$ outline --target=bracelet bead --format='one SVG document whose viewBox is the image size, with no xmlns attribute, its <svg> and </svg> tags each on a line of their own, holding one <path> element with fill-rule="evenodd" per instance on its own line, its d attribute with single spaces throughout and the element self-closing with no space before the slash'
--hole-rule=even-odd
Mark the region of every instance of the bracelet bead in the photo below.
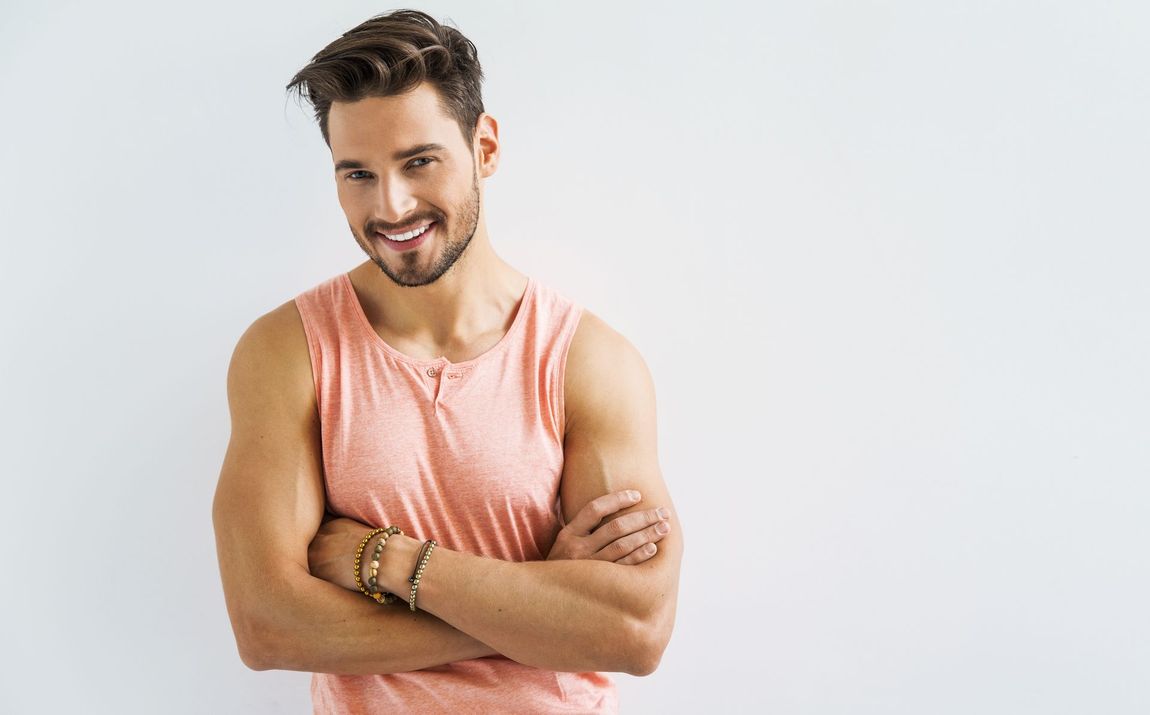
<svg viewBox="0 0 1150 715">
<path fill-rule="evenodd" d="M 361 541 L 355 555 L 354 562 L 354 572 L 355 582 L 360 591 L 370 598 L 382 604 L 392 604 L 398 599 L 394 594 L 380 592 L 376 589 L 380 556 L 388 538 L 393 535 L 405 533 L 398 527 L 393 525 L 386 528 L 377 528 L 368 533 Z M 363 558 L 363 552 L 371 538 L 381 533 L 384 535 L 375 548 L 373 558 L 369 563 L 370 571 L 367 583 L 373 588 L 370 592 L 361 578 L 361 565 Z"/>
<path fill-rule="evenodd" d="M 434 548 L 438 543 L 434 540 L 427 540 L 424 543 L 420 553 L 417 559 L 417 565 L 411 577 L 408 579 L 412 584 L 411 592 L 409 600 L 409 607 L 412 612 L 416 611 L 416 597 L 419 584 L 431 554 Z"/>
</svg>

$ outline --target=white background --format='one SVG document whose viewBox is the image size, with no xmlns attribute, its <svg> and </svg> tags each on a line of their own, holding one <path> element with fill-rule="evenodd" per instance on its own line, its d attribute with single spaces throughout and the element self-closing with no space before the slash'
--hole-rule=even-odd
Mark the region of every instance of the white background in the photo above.
<svg viewBox="0 0 1150 715">
<path fill-rule="evenodd" d="M 417 6 L 456 25 L 477 44 L 486 75 L 485 108 L 500 121 L 503 161 L 486 186 L 488 225 L 498 254 L 603 316 L 641 350 L 657 382 L 661 463 L 687 537 L 675 634 L 658 671 L 645 679 L 617 674 L 624 713 L 1130 713 L 1150 711 L 1150 489 L 1148 169 L 1148 6 L 1135 2 L 890 2 L 787 3 L 437 2 Z M 0 711 L 28 712 L 310 713 L 307 673 L 247 670 L 237 656 L 220 585 L 209 509 L 229 433 L 224 376 L 235 340 L 257 316 L 363 259 L 336 200 L 330 157 L 308 110 L 282 88 L 323 45 L 386 6 L 353 2 L 199 3 L 195 5 L 6 1 L 0 11 L 0 284 L 4 501 Z"/>
</svg>

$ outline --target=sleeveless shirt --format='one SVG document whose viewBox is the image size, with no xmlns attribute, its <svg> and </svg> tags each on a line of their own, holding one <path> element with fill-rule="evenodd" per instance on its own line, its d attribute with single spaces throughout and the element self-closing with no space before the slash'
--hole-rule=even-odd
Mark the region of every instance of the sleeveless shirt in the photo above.
<svg viewBox="0 0 1150 715">
<path fill-rule="evenodd" d="M 415 538 L 433 538 L 445 548 L 508 561 L 544 560 L 563 523 L 558 490 L 563 466 L 564 406 L 563 384 L 567 353 L 583 307 L 530 277 L 509 331 L 490 349 L 474 359 L 452 364 L 445 357 L 418 360 L 391 347 L 371 326 L 348 275 L 342 272 L 294 297 L 306 333 L 320 422 L 325 492 L 330 511 L 375 526 L 400 525 Z M 457 661 L 411 672 L 370 675 L 312 674 L 310 689 L 315 713 L 561 713 L 618 712 L 618 699 L 615 681 L 605 672 L 560 672 L 531 667 L 500 655 Z"/>
</svg>

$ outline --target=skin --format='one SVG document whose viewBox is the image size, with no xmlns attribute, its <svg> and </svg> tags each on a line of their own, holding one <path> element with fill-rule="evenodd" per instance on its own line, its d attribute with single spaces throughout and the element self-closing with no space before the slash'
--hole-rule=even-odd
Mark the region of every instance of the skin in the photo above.
<svg viewBox="0 0 1150 715">
<path fill-rule="evenodd" d="M 648 368 L 632 344 L 586 309 L 569 348 L 565 381 L 566 427 L 560 496 L 565 524 L 545 561 L 516 563 L 436 547 L 420 582 L 417 613 L 399 607 L 384 608 L 360 594 L 351 579 L 350 556 L 372 526 L 324 512 L 315 401 L 306 342 L 293 300 L 254 322 L 235 349 L 228 375 L 233 432 L 212 511 L 226 599 L 242 658 L 251 668 L 356 674 L 406 671 L 496 653 L 536 667 L 573 671 L 602 670 L 645 675 L 656 669 L 673 627 L 683 542 L 682 529 L 657 463 L 654 386 Z M 334 104 L 328 120 L 338 197 L 352 233 L 369 259 L 348 274 L 369 320 L 385 341 L 412 357 L 462 362 L 484 354 L 509 330 L 527 279 L 493 252 L 484 221 L 483 182 L 499 166 L 498 124 L 488 113 L 478 118 L 470 148 L 454 120 L 441 111 L 433 86 L 424 84 L 403 95 Z M 379 563 L 379 587 L 407 599 L 420 540 L 398 534 L 389 538 Z M 399 253 L 374 235 L 436 220 L 436 230 L 415 249 Z M 430 141 L 444 147 L 397 160 L 394 153 Z M 623 497 L 630 488 L 643 494 L 637 502 Z"/>
<path fill-rule="evenodd" d="M 509 329 L 528 278 L 494 254 L 484 219 L 482 180 L 494 174 L 498 166 L 498 123 L 486 112 L 479 119 L 470 151 L 455 121 L 442 113 L 433 85 L 423 84 L 405 95 L 333 104 L 328 118 L 333 164 L 352 159 L 365 168 L 337 169 L 335 176 L 338 198 L 353 236 L 370 260 L 350 273 L 365 313 L 384 339 L 401 351 L 420 358 L 445 356 L 456 363 L 483 353 Z M 388 232 L 436 220 L 435 236 L 415 249 L 400 252 L 384 246 L 375 231 Z M 393 152 L 426 143 L 440 143 L 446 150 L 423 152 L 414 157 L 395 162 Z"/>
<path fill-rule="evenodd" d="M 636 564 L 647 560 L 657 552 L 657 544 L 670 530 L 670 512 L 662 507 L 633 512 L 603 524 L 602 520 L 642 500 L 640 493 L 634 490 L 621 490 L 594 499 L 583 508 L 572 522 L 561 530 L 546 560 L 571 559 L 595 559 L 622 564 Z M 309 565 L 313 574 L 351 591 L 360 591 L 349 563 L 347 544 L 355 544 L 350 553 L 354 554 L 364 535 L 375 528 L 349 518 L 333 517 L 326 521 L 309 548 Z M 399 537 L 378 535 L 369 540 L 363 551 L 365 573 L 367 568 L 367 557 L 381 540 L 394 544 Z M 414 541 L 416 550 L 422 545 L 422 541 Z M 405 596 L 409 586 L 403 586 Z"/>
</svg>

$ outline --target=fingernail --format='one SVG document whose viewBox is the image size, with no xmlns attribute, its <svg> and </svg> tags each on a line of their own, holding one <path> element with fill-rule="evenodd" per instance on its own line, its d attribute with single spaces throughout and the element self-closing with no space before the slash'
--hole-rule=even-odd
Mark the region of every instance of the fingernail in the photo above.
<svg viewBox="0 0 1150 715">
<path fill-rule="evenodd" d="M 669 511 L 665 508 L 661 507 L 656 510 L 659 517 L 665 519 L 669 517 Z"/>
<path fill-rule="evenodd" d="M 629 490 L 628 494 L 631 499 L 635 501 L 639 501 L 641 494 L 637 491 L 633 490 Z"/>
<path fill-rule="evenodd" d="M 661 534 L 665 534 L 668 533 L 670 526 L 665 522 L 659 522 L 656 526 L 656 531 Z"/>
</svg>

